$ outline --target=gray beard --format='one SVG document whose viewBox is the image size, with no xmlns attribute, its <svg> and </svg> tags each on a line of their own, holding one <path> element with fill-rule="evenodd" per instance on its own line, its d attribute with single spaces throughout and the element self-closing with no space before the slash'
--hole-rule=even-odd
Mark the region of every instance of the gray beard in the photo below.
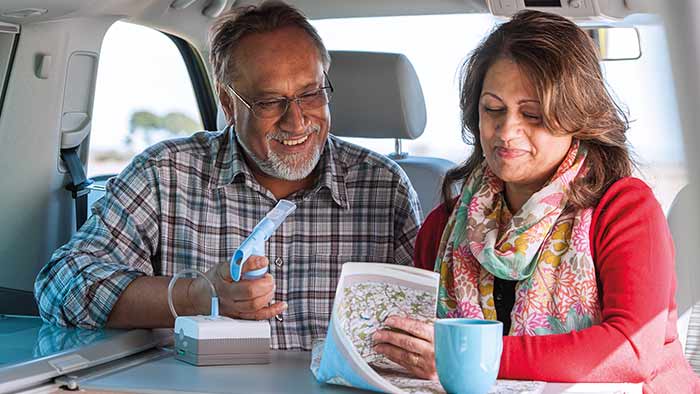
<svg viewBox="0 0 700 394">
<path fill-rule="evenodd" d="M 271 135 L 266 139 L 268 159 L 262 159 L 252 152 L 240 138 L 239 134 L 235 133 L 238 142 L 248 157 L 253 160 L 259 169 L 264 173 L 269 176 L 289 181 L 296 181 L 304 179 L 312 173 L 320 160 L 323 149 L 325 144 L 319 144 L 311 154 L 311 158 L 307 159 L 305 155 L 291 155 L 285 156 L 279 155 L 270 149 L 270 141 L 275 135 Z M 320 127 L 315 126 L 311 134 L 320 132 Z M 313 136 L 309 134 L 309 139 Z"/>
</svg>

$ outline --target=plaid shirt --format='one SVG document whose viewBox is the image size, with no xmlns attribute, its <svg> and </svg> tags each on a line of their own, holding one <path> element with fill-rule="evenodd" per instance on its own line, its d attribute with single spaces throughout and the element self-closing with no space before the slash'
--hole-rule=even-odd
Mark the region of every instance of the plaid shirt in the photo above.
<svg viewBox="0 0 700 394">
<path fill-rule="evenodd" d="M 57 324 L 92 328 L 103 326 L 119 296 L 134 278 L 145 275 L 172 275 L 185 267 L 206 271 L 221 261 L 227 261 L 253 228 L 278 201 L 273 194 L 258 183 L 244 162 L 233 134 L 227 130 L 222 132 L 200 132 L 188 138 L 165 141 L 155 145 L 136 157 L 122 173 L 108 182 L 106 195 L 93 205 L 91 217 L 67 244 L 58 249 L 40 272 L 35 283 L 35 293 L 43 319 Z M 352 261 L 412 264 L 415 237 L 420 220 L 420 210 L 417 196 L 404 172 L 392 160 L 329 135 L 320 163 L 320 177 L 312 189 L 299 191 L 285 198 L 297 204 L 297 209 L 279 228 L 266 244 L 266 252 L 276 284 L 275 301 L 287 301 L 288 307 L 280 319 L 271 319 L 273 349 L 310 349 L 312 340 L 325 336 L 342 263 Z"/>
</svg>

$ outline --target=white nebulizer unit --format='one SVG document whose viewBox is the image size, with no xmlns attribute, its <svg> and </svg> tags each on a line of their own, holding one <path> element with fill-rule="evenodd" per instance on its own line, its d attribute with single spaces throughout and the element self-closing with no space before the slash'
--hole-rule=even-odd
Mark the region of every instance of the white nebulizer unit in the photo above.
<svg viewBox="0 0 700 394">
<path fill-rule="evenodd" d="M 219 315 L 218 300 L 214 286 L 205 275 L 196 270 L 188 269 L 179 272 L 172 278 L 168 290 L 168 300 L 171 311 L 176 318 L 174 331 L 175 343 L 175 358 L 199 366 L 209 365 L 262 364 L 270 362 L 270 350 L 271 328 L 268 320 L 259 321 L 235 319 Z M 296 208 L 295 204 L 286 200 L 280 200 L 276 206 L 257 224 L 251 233 L 241 244 L 230 260 L 231 277 L 235 282 L 244 279 L 255 279 L 263 276 L 267 271 L 267 267 L 241 274 L 248 257 L 257 255 L 265 256 L 264 244 L 279 226 Z M 199 274 L 209 283 L 212 294 L 211 314 L 207 316 L 177 316 L 172 301 L 172 289 L 178 277 L 187 273 Z"/>
<path fill-rule="evenodd" d="M 197 366 L 216 365 L 259 364 L 265 364 L 270 362 L 270 324 L 266 321 L 243 320 L 230 318 L 223 316 L 181 316 L 176 319 L 175 326 L 175 358 Z"/>
</svg>

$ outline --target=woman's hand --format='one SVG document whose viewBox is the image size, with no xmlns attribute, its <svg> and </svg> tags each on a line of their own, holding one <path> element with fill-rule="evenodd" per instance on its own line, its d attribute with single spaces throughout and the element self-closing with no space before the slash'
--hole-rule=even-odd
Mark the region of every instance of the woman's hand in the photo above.
<svg viewBox="0 0 700 394">
<path fill-rule="evenodd" d="M 433 380 L 437 380 L 434 353 L 433 332 L 433 324 L 409 318 L 394 316 L 389 316 L 384 323 L 390 328 L 402 330 L 398 332 L 385 329 L 377 331 L 373 336 L 374 350 L 402 366 L 419 378 Z"/>
</svg>

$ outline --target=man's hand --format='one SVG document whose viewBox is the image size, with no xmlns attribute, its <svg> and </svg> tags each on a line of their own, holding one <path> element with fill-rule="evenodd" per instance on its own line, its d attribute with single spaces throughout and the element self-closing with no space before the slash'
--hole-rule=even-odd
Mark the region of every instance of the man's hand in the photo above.
<svg viewBox="0 0 700 394">
<path fill-rule="evenodd" d="M 235 318 L 258 320 L 265 320 L 273 317 L 283 312 L 287 308 L 287 304 L 283 302 L 276 303 L 269 305 L 274 296 L 275 287 L 272 275 L 267 273 L 261 278 L 250 280 L 242 279 L 238 282 L 234 282 L 230 274 L 230 267 L 229 262 L 222 262 L 205 273 L 215 287 L 219 300 L 219 314 Z M 209 314 L 211 303 L 211 296 L 210 287 L 203 278 L 197 277 L 190 285 L 187 295 L 197 312 L 203 314 Z M 263 256 L 251 256 L 245 264 L 241 274 L 269 266 L 269 260 Z"/>
<path fill-rule="evenodd" d="M 397 332 L 389 330 L 379 330 L 373 336 L 374 348 L 376 352 L 384 355 L 391 360 L 402 366 L 419 378 L 433 380 L 437 380 L 437 376 L 434 355 L 433 324 L 413 319 L 396 316 L 391 316 L 386 319 L 384 323 L 391 328 L 403 331 Z"/>
</svg>

